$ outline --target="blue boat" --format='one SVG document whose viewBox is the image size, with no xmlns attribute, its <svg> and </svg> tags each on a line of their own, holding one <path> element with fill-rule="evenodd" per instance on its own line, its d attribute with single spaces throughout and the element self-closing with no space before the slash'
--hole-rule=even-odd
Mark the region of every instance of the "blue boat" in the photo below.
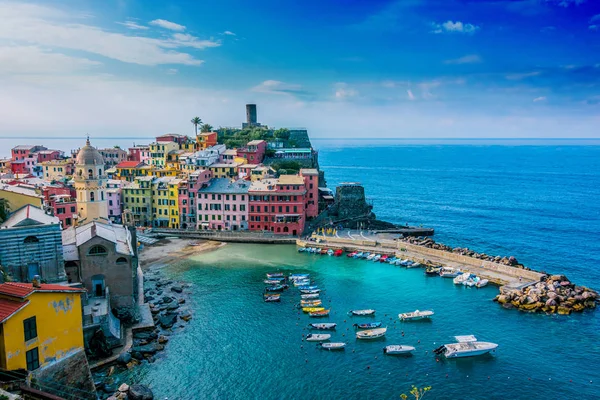
<svg viewBox="0 0 600 400">
<path fill-rule="evenodd" d="M 302 273 L 303 274 L 298 273 L 296 274 L 291 274 L 289 275 L 289 279 L 293 280 L 302 279 L 308 279 L 310 276 L 310 274 Z"/>
<path fill-rule="evenodd" d="M 386 262 L 391 264 L 395 262 L 398 259 L 395 257 L 391 257 L 393 258 L 388 258 L 386 261 Z"/>
<path fill-rule="evenodd" d="M 355 258 L 360 258 L 362 257 L 364 253 L 363 252 L 359 252 L 357 253 L 352 257 Z"/>
<path fill-rule="evenodd" d="M 362 256 L 360 257 L 363 259 L 365 259 L 370 256 L 371 253 L 367 252 L 364 252 Z"/>
<path fill-rule="evenodd" d="M 320 291 L 320 289 L 300 289 L 300 292 L 304 294 L 312 294 L 319 293 Z"/>
<path fill-rule="evenodd" d="M 272 286 L 266 287 L 265 291 L 270 292 L 282 292 L 283 290 L 288 288 L 288 286 L 286 285 L 274 285 L 276 286 Z"/>
<path fill-rule="evenodd" d="M 360 329 L 369 329 L 378 328 L 383 324 L 380 322 L 370 322 L 372 323 L 353 324 L 354 327 Z"/>
<path fill-rule="evenodd" d="M 316 285 L 313 285 L 309 286 L 302 286 L 298 288 L 301 290 L 313 290 L 318 289 L 318 286 Z"/>
</svg>

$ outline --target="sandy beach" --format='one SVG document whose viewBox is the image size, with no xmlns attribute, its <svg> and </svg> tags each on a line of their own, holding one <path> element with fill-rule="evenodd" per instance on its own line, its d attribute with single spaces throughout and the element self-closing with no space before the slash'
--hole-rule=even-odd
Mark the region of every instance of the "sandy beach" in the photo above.
<svg viewBox="0 0 600 400">
<path fill-rule="evenodd" d="M 162 239 L 158 242 L 152 245 L 147 245 L 140 251 L 139 258 L 140 264 L 143 270 L 147 270 L 152 267 L 168 265 L 171 262 L 197 254 L 214 250 L 227 244 L 221 242 L 200 240 L 194 240 L 175 238 L 170 238 L 166 239 Z"/>
</svg>

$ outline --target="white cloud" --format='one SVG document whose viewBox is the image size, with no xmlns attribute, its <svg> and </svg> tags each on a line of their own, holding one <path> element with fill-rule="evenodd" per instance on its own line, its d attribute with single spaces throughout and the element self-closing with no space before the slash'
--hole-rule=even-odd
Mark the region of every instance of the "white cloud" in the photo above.
<svg viewBox="0 0 600 400">
<path fill-rule="evenodd" d="M 455 33 L 474 34 L 481 27 L 468 23 L 464 23 L 460 21 L 454 22 L 450 20 L 441 24 L 437 23 L 432 23 L 433 28 L 432 33 L 440 34 L 443 33 Z"/>
<path fill-rule="evenodd" d="M 150 29 L 146 26 L 140 25 L 137 23 L 133 21 L 126 21 L 124 22 L 117 22 L 117 24 L 122 25 L 132 30 L 147 30 Z"/>
<path fill-rule="evenodd" d="M 533 99 L 533 102 L 541 102 L 547 100 L 547 97 L 545 96 L 539 96 L 541 97 L 537 97 Z"/>
<path fill-rule="evenodd" d="M 480 63 L 483 61 L 479 55 L 467 55 L 456 59 L 452 59 L 444 61 L 445 64 L 467 64 Z"/>
<path fill-rule="evenodd" d="M 187 28 L 184 26 L 167 20 L 161 19 L 157 19 L 149 22 L 150 25 L 158 26 L 159 27 L 169 30 L 177 31 L 180 32 L 185 30 Z"/>
<path fill-rule="evenodd" d="M 566 8 L 572 5 L 576 5 L 577 6 L 586 2 L 588 0 L 558 0 L 558 5 Z"/>
<path fill-rule="evenodd" d="M 236 34 L 234 32 L 226 30 L 226 31 L 223 32 L 224 35 L 236 36 Z"/>
<path fill-rule="evenodd" d="M 101 65 L 101 63 L 84 58 L 80 58 L 72 57 L 42 49 L 36 46 L 0 46 L 0 76 L 4 74 L 54 74 L 71 73 L 89 69 L 93 67 Z"/>
<path fill-rule="evenodd" d="M 520 80 L 540 75 L 542 73 L 539 71 L 533 71 L 531 72 L 510 74 L 506 76 L 506 79 L 511 80 Z"/>
<path fill-rule="evenodd" d="M 176 37 L 169 39 L 161 39 L 138 36 L 134 36 L 108 31 L 96 26 L 83 24 L 57 9 L 49 7 L 17 3 L 0 3 L 0 39 L 5 39 L 11 42 L 33 44 L 40 46 L 73 50 L 95 54 L 128 63 L 147 65 L 172 64 L 197 65 L 203 63 L 190 54 L 176 50 L 182 48 L 191 48 L 202 49 L 219 46 L 220 42 L 209 40 L 199 40 L 194 37 Z"/>
<path fill-rule="evenodd" d="M 408 88 L 407 93 L 409 100 L 415 100 L 415 97 L 412 91 L 412 90 L 409 89 Z"/>
<path fill-rule="evenodd" d="M 281 81 L 273 80 L 267 80 L 252 88 L 252 91 L 267 93 L 282 93 L 286 91 L 293 90 L 297 90 L 301 88 L 301 86 L 297 84 L 293 84 L 287 83 Z"/>
<path fill-rule="evenodd" d="M 342 82 L 339 82 L 334 85 L 335 91 L 334 95 L 336 100 L 345 100 L 358 96 L 358 91 L 352 88 L 346 83 Z"/>
<path fill-rule="evenodd" d="M 174 75 L 178 73 L 178 69 L 172 68 L 170 69 L 169 69 L 165 72 L 169 75 Z"/>
</svg>

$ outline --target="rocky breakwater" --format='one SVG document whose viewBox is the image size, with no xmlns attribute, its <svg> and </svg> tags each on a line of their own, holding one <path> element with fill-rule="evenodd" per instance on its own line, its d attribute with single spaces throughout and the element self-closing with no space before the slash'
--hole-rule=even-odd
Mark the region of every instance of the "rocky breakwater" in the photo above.
<svg viewBox="0 0 600 400">
<path fill-rule="evenodd" d="M 400 239 L 401 241 L 415 245 L 448 252 L 464 256 L 475 258 L 480 260 L 493 262 L 522 269 L 529 270 L 530 269 L 519 263 L 514 256 L 495 256 L 477 252 L 467 248 L 453 247 L 440 243 L 435 242 L 433 239 L 421 237 L 406 237 Z"/>
<path fill-rule="evenodd" d="M 191 319 L 192 315 L 186 304 L 189 299 L 189 284 L 166 279 L 159 270 L 151 270 L 146 273 L 144 281 L 144 291 L 145 301 L 149 304 L 155 326 L 151 329 L 134 331 L 132 335 L 132 345 L 128 351 L 121 353 L 117 360 L 117 364 L 94 375 L 97 391 L 105 399 L 118 399 L 149 400 L 153 398 L 150 390 L 142 385 L 134 385 L 128 386 L 121 377 L 127 376 L 126 371 L 141 365 L 154 363 L 161 358 L 171 336 L 182 330 Z"/>
<path fill-rule="evenodd" d="M 554 275 L 545 277 L 542 281 L 526 287 L 520 290 L 508 289 L 502 289 L 500 294 L 493 299 L 507 309 L 517 309 L 527 312 L 542 312 L 550 314 L 555 313 L 563 315 L 568 315 L 574 312 L 581 312 L 587 309 L 594 309 L 599 298 L 598 293 L 586 287 L 581 286 L 577 286 L 568 280 L 566 276 L 562 275 Z"/>
</svg>

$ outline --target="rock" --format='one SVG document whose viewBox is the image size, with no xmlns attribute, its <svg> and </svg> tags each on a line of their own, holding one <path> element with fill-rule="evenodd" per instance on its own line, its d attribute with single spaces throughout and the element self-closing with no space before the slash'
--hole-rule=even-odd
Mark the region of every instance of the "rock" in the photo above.
<svg viewBox="0 0 600 400">
<path fill-rule="evenodd" d="M 504 303 L 506 304 L 502 304 L 502 307 L 506 309 L 513 309 L 516 307 L 511 303 Z"/>
<path fill-rule="evenodd" d="M 505 304 L 509 302 L 509 300 L 508 296 L 504 295 L 500 295 L 498 296 L 497 297 L 497 302 L 501 304 Z"/>
<path fill-rule="evenodd" d="M 177 314 L 173 313 L 169 314 L 167 314 L 159 318 L 159 323 L 162 328 L 167 329 L 171 328 L 176 322 L 177 320 Z"/>
<path fill-rule="evenodd" d="M 117 357 L 117 362 L 122 365 L 126 365 L 127 364 L 131 361 L 132 357 L 132 356 L 130 353 L 126 352 L 121 354 L 120 354 L 118 358 Z"/>
<path fill-rule="evenodd" d="M 153 331 L 139 331 L 141 332 L 136 332 L 133 334 L 133 338 L 135 339 L 154 340 L 158 337 L 157 333 Z"/>
<path fill-rule="evenodd" d="M 137 360 L 133 358 L 131 362 L 127 364 L 127 369 L 129 370 L 133 368 L 139 364 Z M 141 357 L 141 354 L 140 355 Z"/>
<path fill-rule="evenodd" d="M 166 308 L 168 311 L 172 311 L 177 309 L 179 308 L 179 304 L 177 303 L 171 303 L 173 304 L 169 304 Z"/>
<path fill-rule="evenodd" d="M 596 308 L 596 302 L 593 300 L 587 300 L 584 302 L 584 306 L 587 308 L 591 308 L 592 309 Z"/>
<path fill-rule="evenodd" d="M 566 280 L 566 277 L 563 275 L 553 275 L 549 277 L 550 282 L 551 281 L 562 281 Z"/>
<path fill-rule="evenodd" d="M 183 304 L 187 301 L 186 300 L 182 298 L 178 300 L 178 304 Z"/>
<path fill-rule="evenodd" d="M 555 300 L 551 298 L 552 299 L 548 299 L 545 304 L 548 307 L 552 307 L 557 306 L 557 304 Z"/>
<path fill-rule="evenodd" d="M 119 400 L 126 400 L 127 398 L 127 393 L 121 392 L 115 397 Z"/>
<path fill-rule="evenodd" d="M 573 307 L 573 311 L 580 312 L 582 312 L 585 308 L 586 307 L 582 304 L 575 304 Z"/>
<path fill-rule="evenodd" d="M 182 293 L 183 289 L 182 287 L 178 286 L 173 286 L 172 288 L 171 286 L 171 291 L 178 293 Z"/>
<path fill-rule="evenodd" d="M 127 392 L 129 389 L 129 385 L 128 385 L 125 383 L 123 383 L 118 389 L 119 392 Z"/>
<path fill-rule="evenodd" d="M 159 349 L 157 344 L 151 343 L 150 344 L 139 346 L 132 347 L 132 353 L 137 352 L 141 353 L 142 355 L 149 354 L 155 354 Z"/>
<path fill-rule="evenodd" d="M 559 306 L 557 310 L 559 315 L 570 315 L 572 310 L 570 308 L 562 306 Z"/>
<path fill-rule="evenodd" d="M 137 359 L 135 360 L 140 360 L 144 359 L 144 357 L 141 352 L 136 351 L 132 351 L 131 354 L 132 358 Z M 129 363 L 128 366 L 129 368 Z"/>
<path fill-rule="evenodd" d="M 165 296 L 162 298 L 162 302 L 167 304 L 172 302 L 174 300 L 171 297 Z"/>
<path fill-rule="evenodd" d="M 191 313 L 187 312 L 181 315 L 180 316 L 181 319 L 187 322 L 192 319 L 192 317 Z"/>
<path fill-rule="evenodd" d="M 128 393 L 129 399 L 134 400 L 153 400 L 154 398 L 152 391 L 146 386 L 137 384 L 133 384 L 135 385 L 131 385 Z"/>
</svg>

